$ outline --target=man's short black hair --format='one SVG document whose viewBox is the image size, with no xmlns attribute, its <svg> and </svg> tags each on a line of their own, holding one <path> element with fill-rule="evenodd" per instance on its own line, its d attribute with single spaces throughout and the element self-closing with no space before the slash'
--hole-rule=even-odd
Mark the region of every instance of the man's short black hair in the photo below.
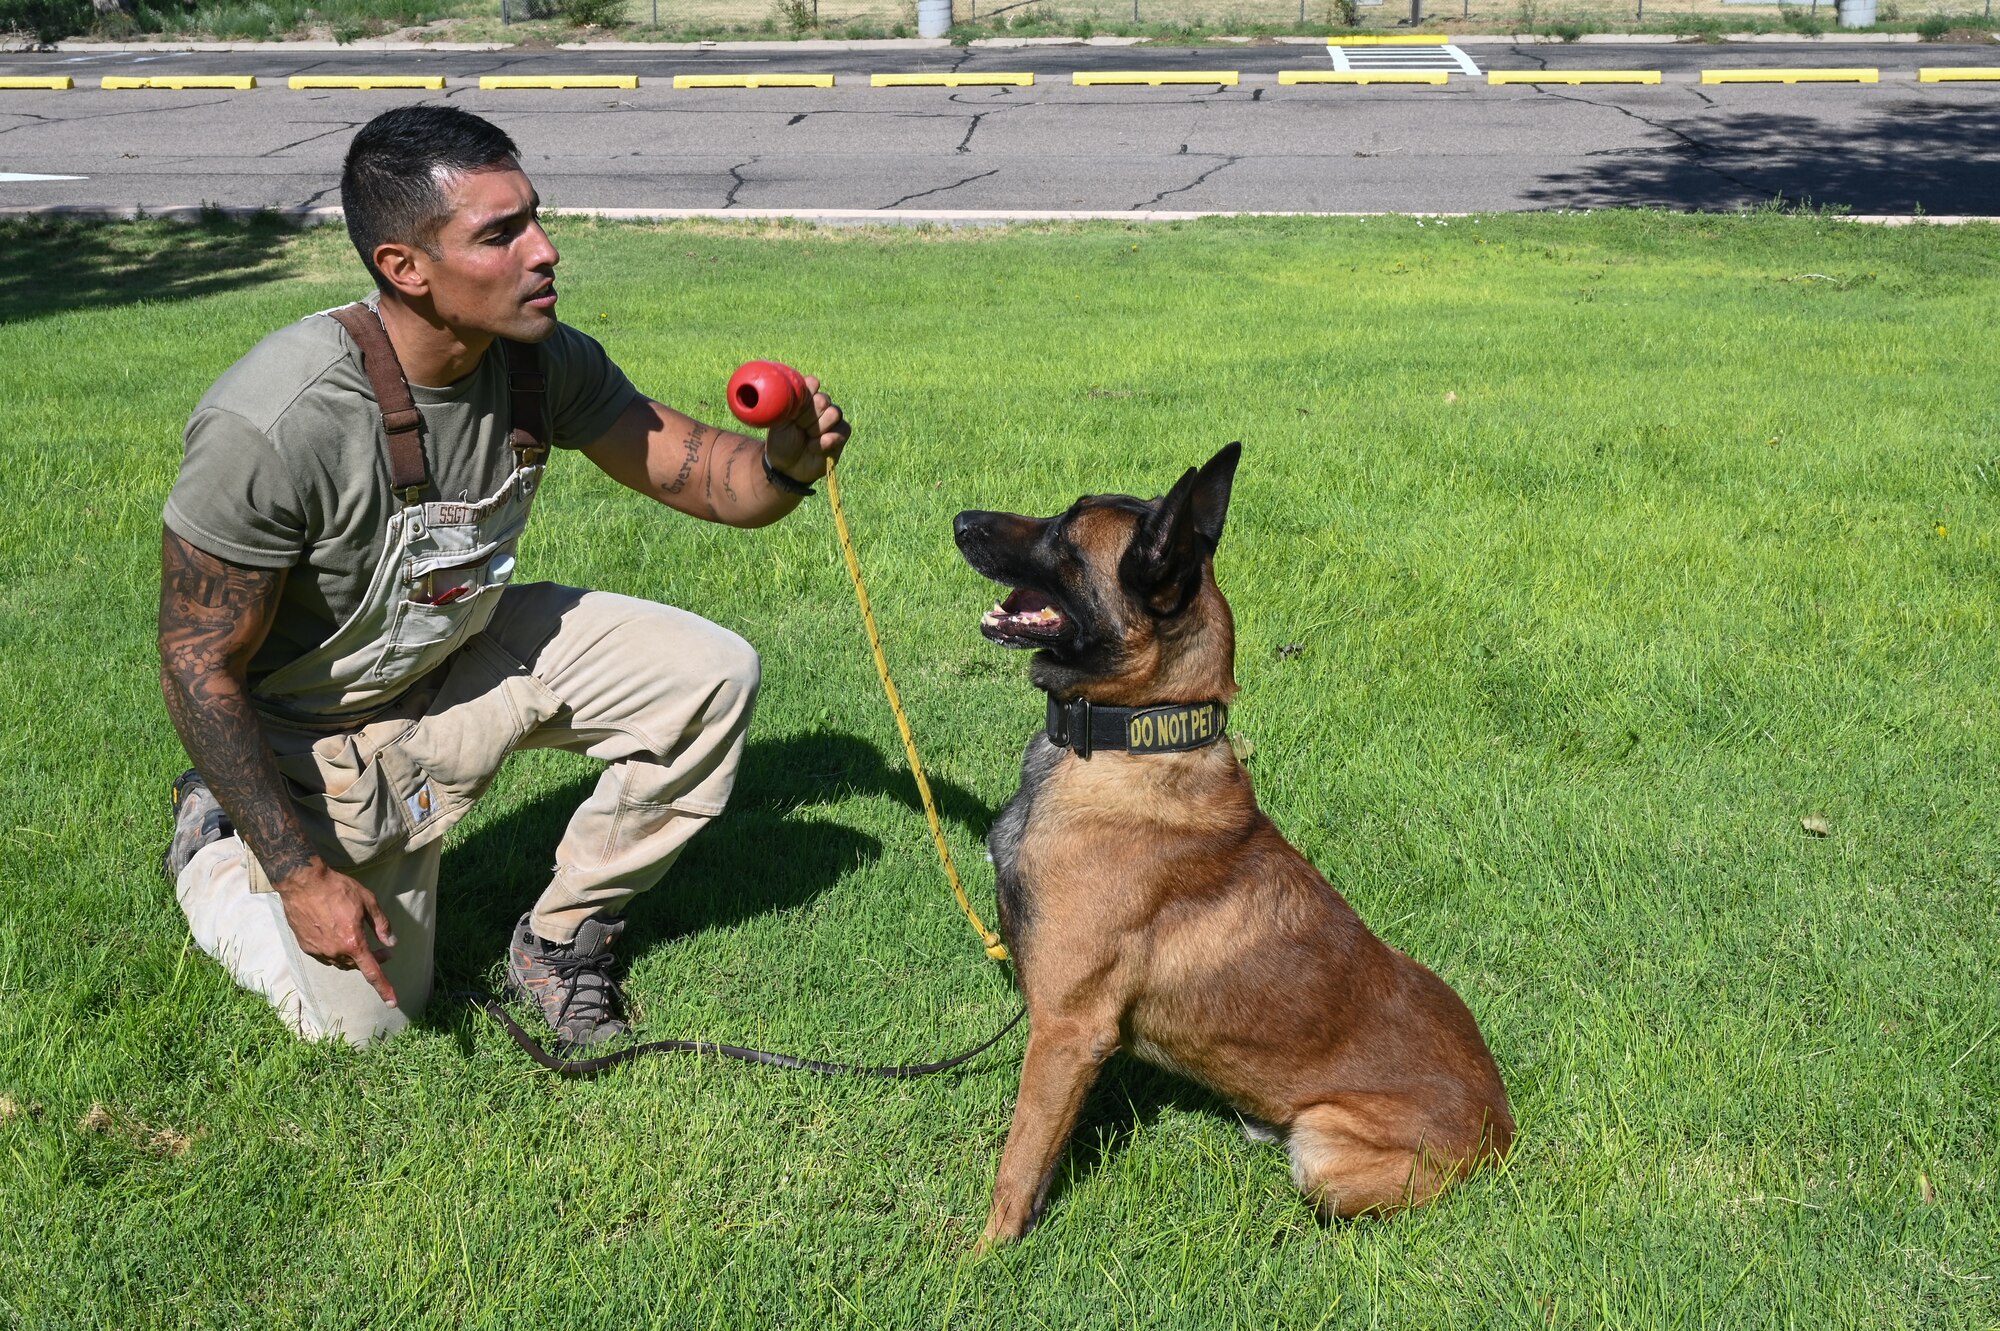
<svg viewBox="0 0 2000 1331">
<path fill-rule="evenodd" d="M 519 153 L 513 140 L 502 129 L 475 115 L 452 106 L 416 105 L 391 110 L 372 119 L 354 136 L 346 156 L 341 185 L 342 203 L 349 237 L 379 288 L 387 293 L 389 285 L 370 257 L 375 247 L 387 241 L 417 245 L 436 259 L 435 238 L 450 214 L 444 191 L 452 176 L 510 165 Z"/>
</svg>

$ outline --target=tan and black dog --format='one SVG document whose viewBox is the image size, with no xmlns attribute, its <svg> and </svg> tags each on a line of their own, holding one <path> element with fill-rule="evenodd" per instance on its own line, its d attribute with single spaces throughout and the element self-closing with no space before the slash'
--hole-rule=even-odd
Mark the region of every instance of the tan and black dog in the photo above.
<svg viewBox="0 0 2000 1331">
<path fill-rule="evenodd" d="M 982 632 L 1000 645 L 1036 649 L 1029 679 L 1049 696 L 1049 726 L 1028 743 L 1021 786 L 990 831 L 1002 923 L 1032 1022 L 1018 1099 L 981 1245 L 1020 1237 L 1034 1221 L 1085 1096 L 1105 1061 L 1119 1048 L 1201 1082 L 1288 1146 L 1295 1181 L 1324 1216 L 1350 1216 L 1419 1204 L 1511 1145 L 1514 1128 L 1503 1083 L 1471 1014 L 1455 992 L 1425 967 L 1382 942 L 1256 806 L 1249 777 L 1222 738 L 1227 705 L 1235 693 L 1233 619 L 1212 572 L 1241 447 L 1233 443 L 1159 499 L 1088 496 L 1050 519 L 969 510 L 955 518 L 955 542 L 975 570 L 1013 590 L 982 619 Z"/>
</svg>

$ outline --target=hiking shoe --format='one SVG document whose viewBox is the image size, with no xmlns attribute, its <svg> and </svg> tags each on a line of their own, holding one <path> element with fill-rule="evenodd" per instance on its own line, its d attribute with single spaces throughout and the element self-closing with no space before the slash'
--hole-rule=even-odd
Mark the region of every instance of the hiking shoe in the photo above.
<svg viewBox="0 0 2000 1331">
<path fill-rule="evenodd" d="M 510 941 L 507 986 L 511 994 L 533 1001 L 562 1040 L 575 1049 L 600 1044 L 624 1034 L 628 1028 L 622 1017 L 622 996 L 611 974 L 615 960 L 610 947 L 626 926 L 624 919 L 588 919 L 570 944 L 551 943 L 533 934 L 529 915 L 522 916 Z"/>
<path fill-rule="evenodd" d="M 163 872 L 170 883 L 176 883 L 181 872 L 197 853 L 206 846 L 235 834 L 234 826 L 198 772 L 190 768 L 175 779 L 172 788 L 173 829 L 162 862 Z"/>
</svg>

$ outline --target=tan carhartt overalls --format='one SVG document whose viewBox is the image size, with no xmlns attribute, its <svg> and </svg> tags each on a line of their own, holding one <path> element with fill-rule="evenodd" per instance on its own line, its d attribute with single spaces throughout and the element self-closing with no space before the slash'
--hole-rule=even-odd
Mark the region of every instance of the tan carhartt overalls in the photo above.
<svg viewBox="0 0 2000 1331">
<path fill-rule="evenodd" d="M 337 1033 L 356 1044 L 397 1031 L 424 1008 L 431 987 L 437 871 L 443 838 L 490 783 L 507 753 L 519 747 L 561 747 L 609 763 L 557 846 L 553 879 L 531 912 L 536 934 L 565 943 L 592 914 L 612 914 L 664 874 L 691 835 L 722 810 L 732 786 L 758 685 L 758 656 L 739 636 L 684 611 L 634 598 L 543 583 L 512 585 L 516 548 L 545 470 L 546 428 L 538 352 L 507 344 L 516 467 L 499 490 L 476 504 L 426 500 L 419 415 L 374 308 L 357 304 L 316 317 L 336 317 L 359 345 L 379 405 L 398 509 L 388 521 L 381 554 L 359 606 L 325 643 L 262 679 L 252 692 L 303 828 L 327 861 L 375 891 L 397 940 L 385 970 L 400 1001 L 391 1009 L 358 972 L 322 965 L 299 950 L 278 895 L 243 842 L 233 836 L 201 849 L 178 878 L 177 894 L 199 947 L 222 962 L 241 985 L 266 996 L 299 1035 L 317 1039 Z"/>
</svg>

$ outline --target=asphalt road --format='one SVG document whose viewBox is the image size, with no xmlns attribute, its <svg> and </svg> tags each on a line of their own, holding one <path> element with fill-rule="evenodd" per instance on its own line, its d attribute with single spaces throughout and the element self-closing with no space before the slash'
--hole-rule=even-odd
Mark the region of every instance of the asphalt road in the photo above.
<svg viewBox="0 0 2000 1331">
<path fill-rule="evenodd" d="M 0 207 L 167 207 L 207 203 L 299 209 L 336 203 L 339 159 L 353 128 L 396 101 L 440 97 L 492 117 L 517 137 L 546 202 L 556 208 L 958 211 L 1466 211 L 1641 206 L 1728 211 L 1781 199 L 1845 207 L 1862 214 L 2000 215 L 2000 84 L 1918 85 L 1918 65 L 2000 65 L 1995 47 L 1701 45 L 1467 46 L 1480 68 L 1659 68 L 1663 87 L 1492 87 L 1468 77 L 1441 88 L 1278 87 L 1279 68 L 1329 68 L 1324 47 L 1102 48 L 426 53 L 270 51 L 148 55 L 0 54 L 0 74 L 73 74 L 77 91 L 0 93 L 0 173 L 80 176 L 75 180 L 0 180 Z M 1699 69 L 1749 65 L 1871 66 L 1883 70 L 1880 85 L 1698 86 Z M 1078 88 L 1067 83 L 1073 69 L 1240 69 L 1240 87 Z M 925 69 L 1033 70 L 1035 88 L 869 89 L 865 74 Z M 432 72 L 454 80 L 443 93 L 287 91 L 286 74 Z M 482 73 L 639 73 L 636 91 L 481 92 L 469 81 Z M 672 91 L 674 72 L 834 72 L 833 90 Z M 247 92 L 97 91 L 101 74 L 255 73 L 265 85 Z"/>
</svg>

